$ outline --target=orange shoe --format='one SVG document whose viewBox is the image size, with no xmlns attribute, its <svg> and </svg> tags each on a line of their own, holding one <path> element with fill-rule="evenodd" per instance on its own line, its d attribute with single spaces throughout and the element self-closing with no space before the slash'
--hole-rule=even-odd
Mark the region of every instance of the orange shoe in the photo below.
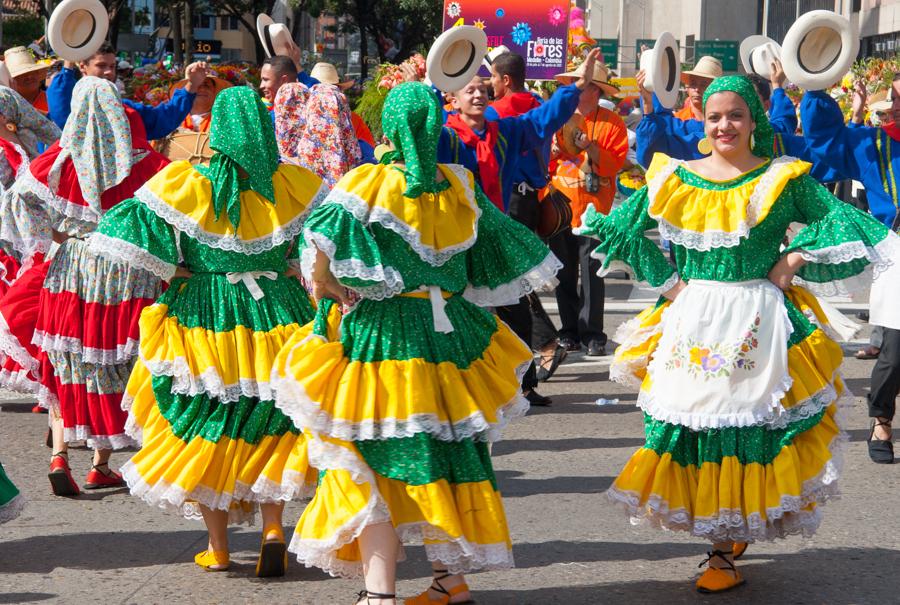
<svg viewBox="0 0 900 605">
<path fill-rule="evenodd" d="M 701 576 L 696 582 L 696 588 L 698 592 L 707 594 L 724 592 L 737 587 L 745 583 L 745 581 L 732 562 L 727 559 L 725 555 L 732 554 L 730 551 L 725 551 L 716 550 L 707 553 L 709 557 L 698 566 L 707 565 L 713 558 L 717 558 L 726 563 L 727 568 L 715 568 L 710 566 Z"/>
<path fill-rule="evenodd" d="M 738 560 L 746 551 L 750 543 L 744 542 L 734 542 L 732 547 L 733 559 Z"/>
<path fill-rule="evenodd" d="M 121 475 L 109 469 L 108 463 L 103 463 L 99 465 L 92 465 L 91 469 L 88 474 L 85 481 L 84 488 L 89 490 L 98 489 L 121 487 L 126 485 Z M 106 472 L 100 470 L 106 466 Z"/>
<path fill-rule="evenodd" d="M 285 576 L 288 559 L 287 550 L 282 527 L 273 525 L 264 528 L 262 534 L 262 542 L 259 556 L 256 568 L 256 576 L 261 578 L 266 577 L 280 577 Z M 277 533 L 278 537 L 271 539 L 266 538 L 271 533 Z"/>
<path fill-rule="evenodd" d="M 215 572 L 226 571 L 230 565 L 230 558 L 228 552 L 222 552 L 205 550 L 195 555 L 194 562 L 207 571 Z"/>
<path fill-rule="evenodd" d="M 448 589 L 443 586 L 439 581 L 452 576 L 447 570 L 434 570 L 435 573 L 444 574 L 434 578 L 429 590 L 439 593 L 440 596 L 436 599 L 430 598 L 428 590 L 414 597 L 404 600 L 404 605 L 445 605 L 449 604 L 452 597 L 458 594 L 469 592 L 469 588 L 465 582 Z M 456 602 L 452 605 L 470 605 L 476 602 L 470 599 L 469 600 Z"/>
<path fill-rule="evenodd" d="M 78 496 L 81 491 L 73 478 L 69 467 L 67 454 L 62 452 L 52 454 L 48 477 L 50 481 L 53 494 L 57 496 L 68 497 Z"/>
</svg>

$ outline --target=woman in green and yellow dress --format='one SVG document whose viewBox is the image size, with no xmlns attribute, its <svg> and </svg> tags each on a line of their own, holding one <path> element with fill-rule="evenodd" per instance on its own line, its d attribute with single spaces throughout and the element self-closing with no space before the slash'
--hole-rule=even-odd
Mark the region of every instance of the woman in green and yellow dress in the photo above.
<svg viewBox="0 0 900 605">
<path fill-rule="evenodd" d="M 143 446 L 122 469 L 132 494 L 161 507 L 196 516 L 198 507 L 209 531 L 209 546 L 194 559 L 199 566 L 215 571 L 228 569 L 227 523 L 251 520 L 258 504 L 263 516 L 263 545 L 257 569 L 258 576 L 283 575 L 287 557 L 281 522 L 283 502 L 312 492 L 316 475 L 308 468 L 305 441 L 298 428 L 275 407 L 269 374 L 277 351 L 314 315 L 313 303 L 290 267 L 304 218 L 326 193 L 319 178 L 303 168 L 279 164 L 272 122 L 254 91 L 237 87 L 219 93 L 212 110 L 211 148 L 215 151 L 208 168 L 177 161 L 157 174 L 133 198 L 116 206 L 104 217 L 91 244 L 98 252 L 144 268 L 170 283 L 168 290 L 141 314 L 140 325 L 140 357 L 128 382 L 123 405 L 129 409 L 127 429 Z"/>
<path fill-rule="evenodd" d="M 0 464 L 0 524 L 6 523 L 18 517 L 25 504 L 25 500 L 19 491 L 6 474 L 2 464 Z"/>
<path fill-rule="evenodd" d="M 383 112 L 383 130 L 393 146 L 380 165 L 364 165 L 347 174 L 305 222 L 301 266 L 320 303 L 315 321 L 295 334 L 277 357 L 273 374 L 277 404 L 309 437 L 310 463 L 321 471 L 316 494 L 299 521 L 290 549 L 304 563 L 341 576 L 365 575 L 364 601 L 386 605 L 394 602 L 395 570 L 403 540 L 421 538 L 435 575 L 431 589 L 406 603 L 457 603 L 470 599 L 462 572 L 513 566 L 510 538 L 488 448 L 509 420 L 524 414 L 529 406 L 520 391 L 520 378 L 533 359 L 529 348 L 483 306 L 506 304 L 553 280 L 560 263 L 531 232 L 504 216 L 485 198 L 470 172 L 457 165 L 437 165 L 436 148 L 442 126 L 441 109 L 431 89 L 419 83 L 405 83 L 390 91 Z M 343 318 L 334 302 L 346 287 L 362 298 Z"/>
<path fill-rule="evenodd" d="M 821 505 L 837 494 L 842 434 L 837 418 L 839 401 L 847 393 L 838 371 L 843 355 L 814 296 L 805 288 L 834 290 L 874 265 L 876 271 L 899 259 L 900 240 L 871 217 L 836 199 L 807 174 L 811 165 L 787 156 L 772 160 L 772 130 L 751 82 L 741 75 L 715 79 L 704 95 L 706 158 L 685 163 L 657 153 L 647 173 L 647 184 L 607 217 L 588 211 L 581 233 L 601 238 L 596 252 L 606 271 L 622 263 L 664 295 L 659 302 L 622 328 L 610 378 L 639 386 L 638 405 L 643 408 L 646 442 L 630 459 L 607 494 L 635 521 L 686 532 L 713 542 L 706 571 L 696 582 L 700 592 L 720 592 L 744 583 L 733 563 L 750 542 L 814 533 L 821 522 Z M 671 266 L 645 232 L 655 227 L 671 243 L 676 266 Z M 791 222 L 804 224 L 784 250 L 781 245 Z"/>
</svg>

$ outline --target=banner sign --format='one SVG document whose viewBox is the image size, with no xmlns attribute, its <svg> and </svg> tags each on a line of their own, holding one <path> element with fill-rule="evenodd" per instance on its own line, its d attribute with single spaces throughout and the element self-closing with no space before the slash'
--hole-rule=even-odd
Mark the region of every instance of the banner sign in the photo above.
<svg viewBox="0 0 900 605">
<path fill-rule="evenodd" d="M 618 69 L 618 60 L 619 44 L 618 39 L 598 39 L 598 45 L 601 50 L 602 58 L 603 62 L 611 69 Z"/>
<path fill-rule="evenodd" d="M 567 40 L 569 19 L 569 2 L 561 0 L 519 0 L 512 4 L 499 0 L 444 0 L 443 30 L 460 25 L 470 25 L 481 28 L 487 36 L 488 49 L 503 45 L 526 60 L 526 79 L 552 80 L 555 75 L 566 71 Z M 483 66 L 479 74 L 486 77 L 490 74 Z"/>
<path fill-rule="evenodd" d="M 637 97 L 640 93 L 636 78 L 630 77 L 620 77 L 618 78 L 611 78 L 609 82 L 619 87 L 619 92 L 616 96 L 620 98 Z"/>
<path fill-rule="evenodd" d="M 719 41 L 721 40 L 701 41 L 695 41 L 694 60 L 695 63 L 701 56 L 712 56 L 718 59 L 722 62 L 723 71 L 728 72 L 734 72 L 738 70 L 738 50 L 739 46 L 737 41 Z"/>
</svg>

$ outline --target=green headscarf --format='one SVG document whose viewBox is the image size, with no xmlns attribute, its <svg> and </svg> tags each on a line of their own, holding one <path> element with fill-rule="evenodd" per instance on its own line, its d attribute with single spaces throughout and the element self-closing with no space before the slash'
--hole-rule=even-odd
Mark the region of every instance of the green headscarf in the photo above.
<svg viewBox="0 0 900 605">
<path fill-rule="evenodd" d="M 382 127 L 384 135 L 393 143 L 395 150 L 384 155 L 381 161 L 387 163 L 394 161 L 403 161 L 406 166 L 407 189 L 404 193 L 404 197 L 415 198 L 426 192 L 436 191 L 435 175 L 437 168 L 437 148 L 443 122 L 441 108 L 437 98 L 431 88 L 419 82 L 402 83 L 390 91 L 386 99 L 382 115 Z"/>
<path fill-rule="evenodd" d="M 755 156 L 773 158 L 774 138 L 774 133 L 759 96 L 752 82 L 744 76 L 738 75 L 731 75 L 714 79 L 705 92 L 703 99 L 703 107 L 705 112 L 707 102 L 710 96 L 719 92 L 730 91 L 739 95 L 749 107 L 752 119 L 756 124 L 756 128 L 753 133 L 755 144 L 752 150 Z"/>
<path fill-rule="evenodd" d="M 241 181 L 238 168 L 243 169 L 249 176 L 242 188 L 253 190 L 275 204 L 272 177 L 278 166 L 278 151 L 271 117 L 256 92 L 247 87 L 233 87 L 219 93 L 216 97 L 211 113 L 210 146 L 216 152 L 211 158 L 209 168 L 203 171 L 212 184 L 214 209 L 218 219 L 224 208 L 232 225 L 238 226 L 240 219 L 240 203 Z"/>
</svg>

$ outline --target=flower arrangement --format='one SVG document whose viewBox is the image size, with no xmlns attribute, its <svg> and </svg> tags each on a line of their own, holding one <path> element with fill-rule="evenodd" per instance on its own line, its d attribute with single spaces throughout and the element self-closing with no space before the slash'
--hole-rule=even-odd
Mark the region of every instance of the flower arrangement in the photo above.
<svg viewBox="0 0 900 605">
<path fill-rule="evenodd" d="M 126 84 L 126 97 L 135 101 L 156 106 L 170 99 L 170 92 L 172 85 L 182 80 L 184 76 L 182 68 L 168 68 L 161 62 L 140 67 L 134 70 L 133 76 Z M 259 81 L 259 70 L 256 66 L 249 64 L 215 64 L 210 66 L 210 74 L 223 79 L 235 85 L 249 85 L 253 87 L 258 87 Z"/>
<path fill-rule="evenodd" d="M 404 77 L 401 70 L 401 65 L 408 64 L 414 66 L 419 77 L 424 79 L 426 71 L 426 59 L 420 54 L 416 53 L 399 65 L 389 63 L 385 63 L 379 66 L 375 78 L 377 88 L 388 91 L 404 81 Z"/>
<path fill-rule="evenodd" d="M 413 55 L 401 64 L 383 63 L 376 69 L 374 77 L 367 81 L 353 111 L 359 114 L 371 130 L 377 141 L 382 136 L 381 123 L 381 114 L 386 96 L 390 90 L 404 81 L 404 77 L 400 66 L 406 64 L 414 66 L 419 78 L 424 79 L 426 70 L 426 62 L 424 57 L 418 53 Z"/>
</svg>

